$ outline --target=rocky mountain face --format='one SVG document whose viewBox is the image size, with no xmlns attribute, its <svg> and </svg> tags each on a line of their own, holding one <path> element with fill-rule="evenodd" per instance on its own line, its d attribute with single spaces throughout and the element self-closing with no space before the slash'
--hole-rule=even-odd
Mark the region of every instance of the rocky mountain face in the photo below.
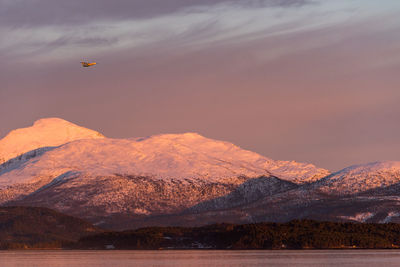
<svg viewBox="0 0 400 267">
<path fill-rule="evenodd" d="M 0 141 L 0 153 L 6 160 L 0 167 L 0 204 L 47 207 L 88 220 L 100 226 L 118 229 L 155 225 L 200 225 L 217 222 L 231 222 L 235 223 L 265 221 L 284 221 L 296 218 L 310 218 L 326 220 L 370 221 L 395 221 L 399 216 L 397 212 L 397 189 L 400 176 L 400 164 L 395 162 L 384 162 L 350 167 L 333 174 L 311 164 L 273 160 L 240 148 L 230 143 L 209 139 L 195 133 L 157 135 L 143 138 L 117 139 L 106 138 L 98 133 L 59 119 L 38 120 L 32 127 L 13 131 Z"/>
</svg>

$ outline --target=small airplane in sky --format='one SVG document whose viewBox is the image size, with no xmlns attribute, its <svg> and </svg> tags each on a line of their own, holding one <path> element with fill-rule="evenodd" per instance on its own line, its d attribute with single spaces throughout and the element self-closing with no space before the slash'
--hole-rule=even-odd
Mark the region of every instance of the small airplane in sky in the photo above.
<svg viewBox="0 0 400 267">
<path fill-rule="evenodd" d="M 80 62 L 82 65 L 82 67 L 88 67 L 98 64 L 95 62 L 91 62 L 93 63 L 82 61 L 84 62 Z"/>
</svg>

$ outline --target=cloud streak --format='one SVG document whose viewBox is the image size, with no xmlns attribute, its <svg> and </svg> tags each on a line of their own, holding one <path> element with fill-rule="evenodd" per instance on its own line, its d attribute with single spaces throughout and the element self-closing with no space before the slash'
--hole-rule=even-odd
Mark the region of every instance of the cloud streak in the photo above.
<svg viewBox="0 0 400 267">
<path fill-rule="evenodd" d="M 145 0 L 116 0 L 112 1 L 104 0 L 90 0 L 80 1 L 76 0 L 64 1 L 42 0 L 0 0 L 0 24 L 16 27 L 21 26 L 28 27 L 50 25 L 71 25 L 90 24 L 94 21 L 108 20 L 109 21 L 117 20 L 142 19 L 147 19 L 166 15 L 189 9 L 207 7 L 215 5 L 228 3 L 240 6 L 244 6 L 263 7 L 267 6 L 276 7 L 288 7 L 305 5 L 309 2 L 305 0 Z"/>
<path fill-rule="evenodd" d="M 62 20 L 63 16 L 58 17 L 63 23 L 51 23 L 51 17 L 37 13 L 38 17 L 49 21 L 41 23 L 31 23 L 29 27 L 23 26 L 9 26 L 5 23 L 0 25 L 0 34 L 7 37 L 0 42 L 0 53 L 10 55 L 17 61 L 22 58 L 25 62 L 31 60 L 37 61 L 50 59 L 54 60 L 61 57 L 68 58 L 78 53 L 92 55 L 110 52 L 115 53 L 119 50 L 158 45 L 162 47 L 173 45 L 180 49 L 184 46 L 194 49 L 223 42 L 241 42 L 273 35 L 289 33 L 323 27 L 330 23 L 336 23 L 341 19 L 333 16 L 329 19 L 324 8 L 320 9 L 318 5 L 314 6 L 313 15 L 301 8 L 309 2 L 292 0 L 259 1 L 249 0 L 247 1 L 216 1 L 202 2 L 201 7 L 197 1 L 190 1 L 183 5 L 173 2 L 169 7 L 181 7 L 174 13 L 165 12 L 156 17 L 146 17 L 141 18 L 134 15 L 130 16 L 114 16 L 112 10 L 105 8 L 99 9 L 111 11 L 107 14 L 110 18 L 92 15 L 90 21 L 80 22 L 79 26 L 68 23 L 68 19 Z M 47 4 L 51 7 L 46 9 L 36 6 L 32 10 L 47 11 L 52 10 L 52 2 L 43 1 L 32 1 L 32 4 Z M 71 15 L 70 20 L 75 16 L 82 17 L 79 12 L 65 12 Z M 9 4 L 13 7 L 27 3 L 18 0 L 15 4 Z M 136 5 L 140 2 L 124 2 L 124 4 Z M 99 3 L 109 5 L 109 1 Z M 75 7 L 74 1 L 68 4 Z M 25 26 L 24 19 L 19 22 Z M 27 6 L 21 10 L 30 10 Z M 153 8 L 159 5 L 148 5 Z M 48 51 L 47 56 L 42 52 Z M 116 6 L 121 9 L 122 4 Z M 122 13 L 114 11 L 117 15 Z M 85 5 L 91 5 L 85 1 Z M 0 16 L 3 19 L 8 16 Z"/>
</svg>

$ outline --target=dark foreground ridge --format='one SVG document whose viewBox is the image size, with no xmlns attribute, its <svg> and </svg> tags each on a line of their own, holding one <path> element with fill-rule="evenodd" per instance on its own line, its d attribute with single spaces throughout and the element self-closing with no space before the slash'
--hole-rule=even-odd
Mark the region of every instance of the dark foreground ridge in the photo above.
<svg viewBox="0 0 400 267">
<path fill-rule="evenodd" d="M 102 230 L 83 220 L 57 212 L 47 208 L 27 207 L 0 207 L 0 249 L 39 249 L 44 248 L 49 249 L 66 247 L 77 241 L 83 236 L 102 232 Z"/>
<path fill-rule="evenodd" d="M 82 238 L 75 244 L 74 248 L 83 249 L 207 249 L 328 249 L 351 248 L 399 248 L 400 242 L 400 224 L 371 224 L 349 223 L 321 222 L 309 220 L 296 220 L 286 223 L 263 223 L 239 225 L 229 224 L 219 224 L 193 228 L 171 227 L 160 227 L 142 228 L 134 231 L 114 232 L 108 232 Z"/>
<path fill-rule="evenodd" d="M 361 223 L 321 222 L 310 220 L 296 220 L 286 223 L 228 224 L 217 224 L 200 227 L 150 227 L 120 232 L 102 230 L 83 220 L 62 214 L 46 208 L 18 207 L 1 207 L 0 212 L 0 249 L 145 249 L 283 249 L 321 249 L 364 248 L 374 249 L 383 248 L 400 248 L 400 224 L 389 223 L 385 224 Z"/>
</svg>

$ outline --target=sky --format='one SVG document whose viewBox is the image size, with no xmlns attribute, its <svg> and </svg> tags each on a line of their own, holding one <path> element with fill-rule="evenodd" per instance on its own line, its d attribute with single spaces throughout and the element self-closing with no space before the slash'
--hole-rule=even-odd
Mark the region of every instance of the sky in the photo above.
<svg viewBox="0 0 400 267">
<path fill-rule="evenodd" d="M 0 139 L 13 129 L 30 126 L 38 118 L 59 117 L 85 127 L 96 130 L 111 138 L 137 137 L 163 133 L 196 132 L 210 138 L 227 141 L 274 159 L 308 162 L 333 171 L 355 164 L 386 160 L 400 160 L 400 2 L 395 0 L 117 0 L 0 0 Z M 81 68 L 81 60 L 95 61 L 99 64 L 90 68 Z"/>
</svg>

